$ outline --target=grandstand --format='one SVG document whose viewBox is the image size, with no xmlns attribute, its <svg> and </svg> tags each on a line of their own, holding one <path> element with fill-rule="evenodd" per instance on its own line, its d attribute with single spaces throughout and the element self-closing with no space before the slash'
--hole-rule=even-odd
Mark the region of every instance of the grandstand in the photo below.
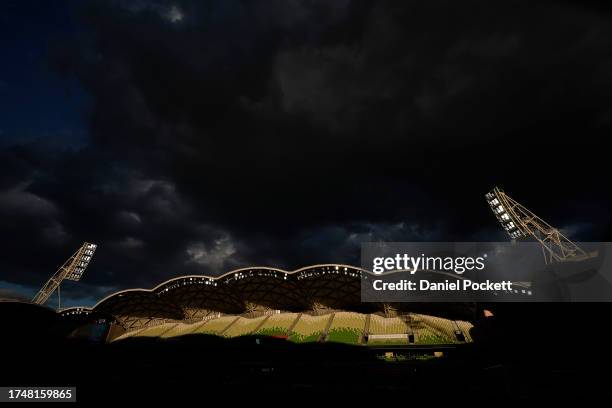
<svg viewBox="0 0 612 408">
<path fill-rule="evenodd" d="M 320 339 L 330 319 L 334 315 L 310 316 L 312 315 L 302 314 L 290 333 L 289 338 L 292 341 L 298 343 L 315 342 Z"/>
<path fill-rule="evenodd" d="M 206 322 L 200 322 L 199 324 L 187 323 L 179 323 L 171 327 L 170 330 L 166 331 L 161 337 L 165 338 L 178 337 L 189 334 L 193 332 L 200 326 Z"/>
<path fill-rule="evenodd" d="M 106 341 L 112 342 L 132 338 L 170 339 L 190 335 L 210 335 L 222 338 L 236 338 L 246 336 L 266 336 L 282 338 L 294 343 L 338 343 L 360 345 L 421 345 L 470 343 L 472 339 L 469 333 L 472 327 L 473 310 L 466 304 L 443 305 L 407 303 L 389 304 L 361 303 L 361 280 L 368 277 L 369 272 L 347 265 L 325 264 L 290 271 L 263 267 L 239 269 L 217 277 L 203 276 L 184 276 L 169 280 L 150 290 L 134 289 L 118 292 L 103 299 L 91 309 L 81 308 L 64 310 L 61 315 L 68 319 L 89 314 L 107 316 L 112 328 Z M 431 274 L 435 279 L 435 272 L 426 272 Z"/>
<path fill-rule="evenodd" d="M 289 331 L 293 324 L 297 318 L 302 317 L 297 313 L 285 313 L 279 314 L 271 315 L 263 324 L 254 334 L 263 335 L 286 338 L 289 336 Z"/>
<path fill-rule="evenodd" d="M 240 319 L 240 316 L 234 316 L 230 315 L 228 316 L 224 316 L 214 319 L 208 320 L 202 325 L 196 328 L 191 334 L 202 334 L 223 335 L 227 329 L 233 325 L 236 321 Z"/>
<path fill-rule="evenodd" d="M 387 318 L 377 314 L 364 314 L 353 312 L 336 312 L 323 315 L 312 315 L 301 313 L 283 313 L 252 318 L 241 316 L 228 315 L 209 319 L 195 323 L 181 323 L 169 322 L 146 328 L 127 332 L 112 341 L 117 341 L 129 338 L 146 337 L 169 338 L 195 334 L 204 334 L 230 338 L 252 335 L 257 336 L 268 336 L 285 338 L 294 343 L 338 343 L 358 345 L 409 345 L 456 344 L 473 342 L 468 333 L 473 326 L 470 322 L 460 320 L 456 321 L 427 315 L 415 314 Z M 457 331 L 461 332 L 462 337 L 457 335 Z"/>
<path fill-rule="evenodd" d="M 367 320 L 365 315 L 352 312 L 337 312 L 334 317 L 331 325 L 327 334 L 326 341 L 337 343 L 358 344 L 362 342 L 364 337 L 366 322 Z"/>
<path fill-rule="evenodd" d="M 243 318 L 241 317 L 230 326 L 223 334 L 224 336 L 229 337 L 237 337 L 241 336 L 248 335 L 257 329 L 263 322 L 267 316 L 261 316 L 254 318 Z"/>
</svg>

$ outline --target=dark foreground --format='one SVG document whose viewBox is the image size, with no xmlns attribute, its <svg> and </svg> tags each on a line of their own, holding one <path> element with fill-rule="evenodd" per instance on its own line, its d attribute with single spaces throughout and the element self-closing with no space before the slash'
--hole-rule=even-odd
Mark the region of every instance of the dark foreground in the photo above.
<svg viewBox="0 0 612 408">
<path fill-rule="evenodd" d="M 146 402 L 198 400 L 202 403 L 229 404 L 240 401 L 270 405 L 299 404 L 301 400 L 329 396 L 343 399 L 425 401 L 434 403 L 444 400 L 463 404 L 478 401 L 495 403 L 511 400 L 588 400 L 611 394 L 607 375 L 610 365 L 606 305 L 512 305 L 497 306 L 494 319 L 482 320 L 473 334 L 477 344 L 450 348 L 380 349 L 330 344 L 295 345 L 279 339 L 250 337 L 228 340 L 199 335 L 166 340 L 134 339 L 108 344 L 98 344 L 83 340 L 69 340 L 55 336 L 51 321 L 25 324 L 18 312 L 3 313 L 1 386 L 76 386 L 79 403 L 121 404 L 125 400 Z"/>
</svg>

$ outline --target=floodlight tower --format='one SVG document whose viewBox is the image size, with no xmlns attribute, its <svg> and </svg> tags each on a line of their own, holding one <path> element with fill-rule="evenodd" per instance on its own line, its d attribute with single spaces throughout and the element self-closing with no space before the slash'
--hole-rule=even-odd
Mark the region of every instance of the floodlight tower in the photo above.
<svg viewBox="0 0 612 408">
<path fill-rule="evenodd" d="M 566 237 L 557 229 L 550 225 L 519 203 L 514 200 L 506 194 L 499 187 L 494 187 L 485 197 L 494 214 L 504 229 L 508 234 L 512 240 L 531 237 L 537 240 L 541 244 L 546 264 L 561 262 L 572 260 L 581 260 L 589 257 L 589 255 Z"/>
<path fill-rule="evenodd" d="M 75 281 L 79 281 L 92 258 L 97 246 L 97 245 L 86 242 L 62 265 L 40 290 L 34 298 L 32 302 L 40 305 L 44 304 L 56 289 L 58 290 L 58 298 L 60 295 L 60 284 L 65 279 Z M 58 303 L 58 309 L 62 305 Z"/>
</svg>

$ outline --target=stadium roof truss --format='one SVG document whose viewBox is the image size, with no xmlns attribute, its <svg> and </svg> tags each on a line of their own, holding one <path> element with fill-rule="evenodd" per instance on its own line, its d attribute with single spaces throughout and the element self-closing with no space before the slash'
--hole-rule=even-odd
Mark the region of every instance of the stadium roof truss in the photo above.
<svg viewBox="0 0 612 408">
<path fill-rule="evenodd" d="M 146 326 L 154 321 L 177 320 L 182 320 L 186 318 L 183 309 L 174 303 L 167 300 L 150 291 L 142 289 L 132 289 L 119 292 L 107 297 L 98 303 L 93 309 L 93 311 L 100 314 L 113 316 L 126 329 L 134 329 Z"/>
<path fill-rule="evenodd" d="M 141 289 L 132 289 L 111 294 L 96 304 L 92 310 L 101 315 L 112 316 L 128 331 L 170 320 L 200 320 L 221 314 L 244 315 L 254 316 L 281 312 L 305 312 L 317 315 L 336 310 L 363 312 L 387 311 L 387 304 L 361 303 L 361 277 L 369 278 L 372 273 L 352 266 L 335 264 L 324 264 L 311 266 L 292 271 L 263 267 L 257 267 L 238 269 L 217 277 L 201 275 L 181 276 L 162 283 L 151 290 Z M 448 278 L 443 272 L 423 271 L 441 279 Z M 411 309 L 415 306 L 411 304 L 396 304 L 392 309 L 397 310 L 404 308 Z"/>
</svg>

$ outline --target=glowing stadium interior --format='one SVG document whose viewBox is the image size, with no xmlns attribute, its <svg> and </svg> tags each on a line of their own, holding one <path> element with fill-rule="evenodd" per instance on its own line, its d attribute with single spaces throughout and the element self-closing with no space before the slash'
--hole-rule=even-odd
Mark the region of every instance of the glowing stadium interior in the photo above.
<svg viewBox="0 0 612 408">
<path fill-rule="evenodd" d="M 330 341 L 357 344 L 451 344 L 471 342 L 470 330 L 473 326 L 469 322 L 472 312 L 469 305 L 441 305 L 408 303 L 386 304 L 361 302 L 361 279 L 368 271 L 346 265 L 327 264 L 311 266 L 292 271 L 261 267 L 238 269 L 217 277 L 203 276 L 183 276 L 166 281 L 150 290 L 134 289 L 117 292 L 98 302 L 92 309 L 74 308 L 64 310 L 61 315 L 68 318 L 86 315 L 106 316 L 117 328 L 109 341 L 136 336 L 165 338 L 190 334 L 209 334 L 226 337 L 235 337 L 253 334 L 281 337 L 297 342 Z"/>
</svg>

